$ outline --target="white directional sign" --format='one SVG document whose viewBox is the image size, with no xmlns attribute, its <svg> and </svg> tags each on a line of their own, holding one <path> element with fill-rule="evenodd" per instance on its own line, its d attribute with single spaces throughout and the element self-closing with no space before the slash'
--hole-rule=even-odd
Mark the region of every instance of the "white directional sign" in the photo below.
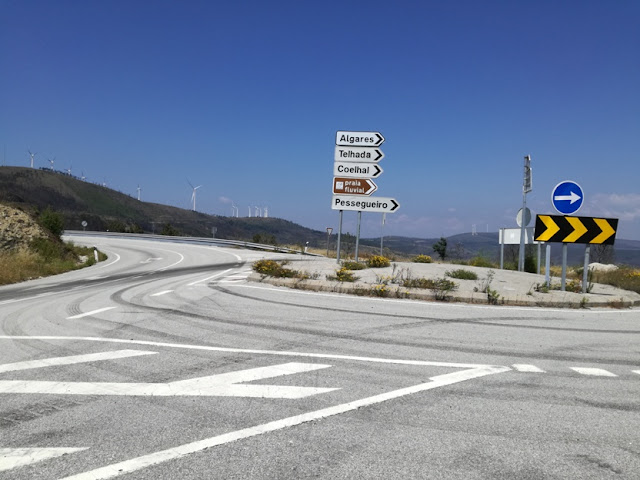
<svg viewBox="0 0 640 480">
<path fill-rule="evenodd" d="M 397 211 L 400 205 L 394 198 L 380 197 L 370 197 L 364 198 L 360 196 L 342 195 L 333 195 L 332 202 L 332 209 L 339 210 L 345 210 L 369 212 L 389 213 Z"/>
<path fill-rule="evenodd" d="M 366 178 L 375 178 L 383 173 L 383 169 L 374 163 L 350 163 L 334 162 L 334 177 Z"/>
<path fill-rule="evenodd" d="M 356 147 L 360 146 L 365 147 L 376 147 L 381 145 L 385 139 L 379 132 L 364 132 L 342 131 L 338 131 L 336 134 L 336 145 L 343 146 L 349 146 Z"/>
<path fill-rule="evenodd" d="M 384 158 L 384 153 L 379 148 L 363 147 L 355 147 L 335 146 L 334 159 L 335 161 L 350 162 L 378 162 Z"/>
</svg>

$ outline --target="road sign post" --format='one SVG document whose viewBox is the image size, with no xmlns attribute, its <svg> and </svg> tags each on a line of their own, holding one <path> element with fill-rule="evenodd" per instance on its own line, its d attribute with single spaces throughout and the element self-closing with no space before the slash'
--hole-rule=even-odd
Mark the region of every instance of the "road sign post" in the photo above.
<svg viewBox="0 0 640 480">
<path fill-rule="evenodd" d="M 384 158 L 384 154 L 379 148 L 386 139 L 379 132 L 357 131 L 336 131 L 334 158 L 334 176 L 332 188 L 332 209 L 340 211 L 340 226 L 338 234 L 337 255 L 339 264 L 340 258 L 340 245 L 343 214 L 344 210 L 358 211 L 357 228 L 355 250 L 355 259 L 358 260 L 359 252 L 359 242 L 362 212 L 394 213 L 401 205 L 393 198 L 369 196 L 377 190 L 377 185 L 372 179 L 378 177 L 384 171 L 376 164 Z M 382 251 L 382 235 L 381 237 L 381 253 Z"/>
<path fill-rule="evenodd" d="M 523 217 L 524 217 L 527 211 L 526 204 L 526 194 L 532 191 L 532 179 L 531 160 L 529 155 L 524 157 L 523 195 L 522 207 Z M 521 228 L 521 237 L 519 253 L 518 271 L 522 272 L 524 270 L 525 254 L 525 233 L 526 222 L 522 221 Z"/>
<path fill-rule="evenodd" d="M 577 212 L 582 206 L 584 198 L 584 194 L 582 188 L 575 181 L 566 180 L 556 185 L 553 190 L 551 199 L 554 207 L 558 213 L 565 215 L 571 215 Z"/>
</svg>

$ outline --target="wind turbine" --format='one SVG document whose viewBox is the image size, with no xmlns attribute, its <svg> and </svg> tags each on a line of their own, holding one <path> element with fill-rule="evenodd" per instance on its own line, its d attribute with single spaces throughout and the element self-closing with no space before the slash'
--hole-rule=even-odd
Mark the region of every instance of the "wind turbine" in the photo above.
<svg viewBox="0 0 640 480">
<path fill-rule="evenodd" d="M 51 165 L 51 170 L 54 171 L 54 162 L 56 157 L 52 158 L 54 159 L 48 159 L 48 160 Z"/>
<path fill-rule="evenodd" d="M 72 165 L 71 163 L 69 167 L 66 171 L 69 176 L 71 176 Z"/>
<path fill-rule="evenodd" d="M 196 211 L 196 190 L 202 187 L 202 185 L 195 187 L 187 180 L 192 189 L 192 195 L 191 200 L 193 207 L 192 205 L 192 210 L 195 211 Z"/>
<path fill-rule="evenodd" d="M 140 195 L 141 189 L 140 185 L 138 185 L 137 190 L 137 195 L 138 193 L 137 198 L 139 202 L 141 200 L 141 196 Z"/>
<path fill-rule="evenodd" d="M 29 149 L 28 152 L 29 153 L 31 162 L 30 161 L 31 168 L 34 168 L 34 158 L 36 154 L 37 156 L 37 151 L 36 153 L 32 153 Z"/>
<path fill-rule="evenodd" d="M 264 218 L 268 218 L 268 208 L 266 205 L 264 208 Z"/>
<path fill-rule="evenodd" d="M 83 171 L 81 173 L 81 180 L 84 181 L 85 181 L 86 178 Z"/>
</svg>

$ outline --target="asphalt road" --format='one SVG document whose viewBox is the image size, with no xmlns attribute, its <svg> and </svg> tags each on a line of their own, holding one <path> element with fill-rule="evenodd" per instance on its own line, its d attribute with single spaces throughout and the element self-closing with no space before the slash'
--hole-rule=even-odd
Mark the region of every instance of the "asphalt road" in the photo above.
<svg viewBox="0 0 640 480">
<path fill-rule="evenodd" d="M 309 478 L 334 479 L 605 479 L 640 479 L 640 310 L 564 310 L 460 305 L 306 292 L 247 282 L 252 260 L 273 254 L 222 248 L 136 240 L 86 238 L 110 256 L 107 261 L 88 269 L 0 289 L 0 479 L 286 479 Z"/>
</svg>

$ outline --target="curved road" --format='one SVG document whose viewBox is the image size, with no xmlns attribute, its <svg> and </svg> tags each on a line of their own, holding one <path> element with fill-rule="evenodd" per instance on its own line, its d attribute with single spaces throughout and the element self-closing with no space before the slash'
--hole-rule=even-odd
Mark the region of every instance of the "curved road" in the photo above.
<svg viewBox="0 0 640 480">
<path fill-rule="evenodd" d="M 565 479 L 639 478 L 640 472 L 640 315 L 637 310 L 561 310 L 476 306 L 348 296 L 283 289 L 246 281 L 253 261 L 264 257 L 297 259 L 293 256 L 176 243 L 111 238 L 73 237 L 74 242 L 98 246 L 110 259 L 88 269 L 0 288 L 0 479 L 79 479 L 340 478 Z"/>
</svg>

